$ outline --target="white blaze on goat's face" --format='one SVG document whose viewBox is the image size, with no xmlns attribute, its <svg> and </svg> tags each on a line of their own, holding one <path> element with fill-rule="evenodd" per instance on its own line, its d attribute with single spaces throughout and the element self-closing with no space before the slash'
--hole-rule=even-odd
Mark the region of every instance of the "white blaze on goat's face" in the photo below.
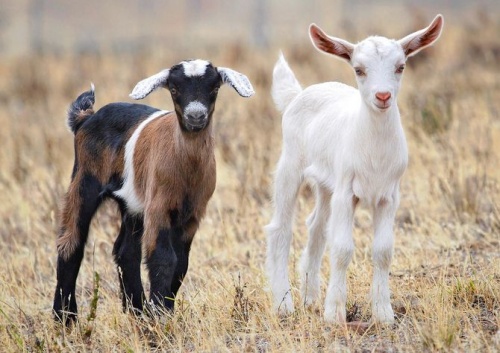
<svg viewBox="0 0 500 353">
<path fill-rule="evenodd" d="M 181 63 L 183 67 L 185 76 L 190 77 L 198 76 L 202 76 L 205 74 L 207 67 L 211 64 L 207 61 L 198 59 L 196 60 L 184 61 Z"/>
<path fill-rule="evenodd" d="M 202 128 L 207 124 L 208 108 L 204 104 L 198 101 L 191 101 L 185 108 L 183 113 L 183 117 L 185 125 L 189 127 L 193 130 L 197 130 Z"/>
<path fill-rule="evenodd" d="M 381 37 L 371 37 L 361 42 L 354 47 L 351 60 L 351 64 L 355 72 L 358 88 L 363 99 L 366 105 L 377 111 L 384 112 L 389 110 L 395 103 L 400 87 L 402 75 L 405 63 L 405 56 L 401 47 L 396 41 Z"/>
</svg>

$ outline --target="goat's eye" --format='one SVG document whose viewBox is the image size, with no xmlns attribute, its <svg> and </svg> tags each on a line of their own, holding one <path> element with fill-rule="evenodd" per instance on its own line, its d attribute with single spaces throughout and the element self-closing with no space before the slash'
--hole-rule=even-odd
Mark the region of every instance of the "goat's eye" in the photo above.
<svg viewBox="0 0 500 353">
<path fill-rule="evenodd" d="M 360 76 L 365 76 L 366 74 L 362 68 L 355 68 L 355 72 L 357 76 L 362 77 Z"/>
<path fill-rule="evenodd" d="M 403 72 L 405 68 L 405 65 L 401 65 L 396 69 L 396 73 L 400 73 L 399 74 Z"/>
<path fill-rule="evenodd" d="M 178 92 L 176 88 L 172 87 L 171 89 L 170 87 L 170 93 L 175 96 L 176 94 L 177 96 Z"/>
</svg>

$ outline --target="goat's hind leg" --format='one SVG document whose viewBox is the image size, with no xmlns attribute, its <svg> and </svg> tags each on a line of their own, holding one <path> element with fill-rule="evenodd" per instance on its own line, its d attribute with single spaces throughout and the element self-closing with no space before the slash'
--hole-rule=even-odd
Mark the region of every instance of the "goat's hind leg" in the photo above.
<svg viewBox="0 0 500 353">
<path fill-rule="evenodd" d="M 288 272 L 288 260 L 292 236 L 292 225 L 295 202 L 300 185 L 303 180 L 299 162 L 295 159 L 287 156 L 286 151 L 284 151 L 279 161 L 275 177 L 274 204 L 275 209 L 273 217 L 269 225 L 265 227 L 267 234 L 267 248 L 266 269 L 273 296 L 274 306 L 280 314 L 286 314 L 294 311 Z"/>
<path fill-rule="evenodd" d="M 123 307 L 124 311 L 130 309 L 131 311 L 142 312 L 143 308 L 143 304 L 145 297 L 141 279 L 141 261 L 142 257 L 141 240 L 143 232 L 143 220 L 142 216 L 133 216 L 128 214 L 122 210 L 122 222 L 120 232 L 114 245 L 113 252 L 114 257 L 117 267 L 121 290 Z"/>
<path fill-rule="evenodd" d="M 330 213 L 330 207 L 331 191 L 319 184 L 315 186 L 316 198 L 316 204 L 314 210 L 307 220 L 309 235 L 307 246 L 304 251 L 301 260 L 301 291 L 305 306 L 311 305 L 318 297 L 319 295 L 320 284 L 319 275 L 322 258 L 325 249 L 326 239 L 326 227 Z"/>
<path fill-rule="evenodd" d="M 88 236 L 89 228 L 91 220 L 102 200 L 100 194 L 102 186 L 96 178 L 90 175 L 85 175 L 81 176 L 77 174 L 73 179 L 66 195 L 62 211 L 62 217 L 60 234 L 57 243 L 58 250 L 57 271 L 57 283 L 54 298 L 53 309 L 56 320 L 70 322 L 76 319 L 77 315 L 77 305 L 75 295 L 75 290 L 77 277 L 84 254 L 84 249 Z"/>
</svg>

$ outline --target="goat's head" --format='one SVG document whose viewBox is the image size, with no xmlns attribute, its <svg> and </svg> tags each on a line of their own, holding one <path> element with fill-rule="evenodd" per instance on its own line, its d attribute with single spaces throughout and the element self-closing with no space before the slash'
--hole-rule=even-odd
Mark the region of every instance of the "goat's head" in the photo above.
<svg viewBox="0 0 500 353">
<path fill-rule="evenodd" d="M 316 24 L 311 24 L 309 31 L 311 39 L 315 47 L 320 51 L 348 61 L 354 69 L 359 90 L 363 100 L 372 109 L 379 112 L 388 111 L 395 102 L 400 87 L 402 75 L 407 58 L 414 55 L 422 49 L 434 43 L 440 36 L 443 25 L 443 19 L 442 15 L 437 15 L 430 25 L 399 40 L 391 40 L 384 37 L 372 36 L 355 45 L 343 39 L 327 36 Z"/>
<path fill-rule="evenodd" d="M 210 124 L 219 88 L 223 83 L 229 83 L 242 97 L 249 97 L 253 95 L 254 91 L 250 82 L 246 76 L 231 69 L 214 67 L 210 62 L 203 60 L 187 60 L 141 81 L 137 84 L 129 96 L 134 99 L 142 99 L 160 87 L 169 89 L 180 125 L 183 130 L 189 132 L 197 132 L 202 130 Z"/>
</svg>

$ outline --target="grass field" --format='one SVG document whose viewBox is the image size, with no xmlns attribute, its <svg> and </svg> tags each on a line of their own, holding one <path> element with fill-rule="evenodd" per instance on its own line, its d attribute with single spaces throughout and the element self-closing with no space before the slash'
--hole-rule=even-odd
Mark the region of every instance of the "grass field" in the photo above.
<svg viewBox="0 0 500 353">
<path fill-rule="evenodd" d="M 282 320 L 274 315 L 263 270 L 266 243 L 262 227 L 269 221 L 272 174 L 281 149 L 281 119 L 270 98 L 271 73 L 279 48 L 257 51 L 238 44 L 229 44 L 217 49 L 170 51 L 166 48 L 135 55 L 110 53 L 73 55 L 49 54 L 2 60 L 0 64 L 0 332 L 0 351 L 100 351 L 216 351 L 253 352 L 410 351 L 498 352 L 500 346 L 500 60 L 499 21 L 477 21 L 475 26 L 448 25 L 436 47 L 408 62 L 399 103 L 410 151 L 410 165 L 402 181 L 400 206 L 395 227 L 396 243 L 391 275 L 392 302 L 398 319 L 392 327 L 373 327 L 361 334 L 322 322 L 323 303 L 307 309 L 300 304 L 296 266 L 307 237 L 304 222 L 314 203 L 309 187 L 304 187 L 298 202 L 290 270 L 297 313 Z M 135 319 L 121 311 L 118 280 L 110 252 L 120 223 L 115 205 L 103 205 L 93 223 L 77 285 L 80 321 L 71 331 L 53 323 L 51 309 L 55 280 L 56 251 L 55 246 L 58 206 L 68 184 L 73 160 L 73 140 L 65 125 L 67 105 L 93 81 L 96 86 L 96 108 L 112 101 L 129 100 L 127 94 L 137 81 L 187 57 L 209 58 L 217 65 L 231 67 L 248 75 L 257 93 L 251 100 L 240 99 L 227 87 L 220 92 L 215 114 L 217 188 L 192 248 L 190 269 L 178 297 L 175 314 L 157 322 Z M 356 253 L 348 272 L 348 315 L 351 320 L 367 320 L 371 317 L 368 297 L 371 274 L 371 216 L 367 210 L 358 209 L 355 222 Z M 346 64 L 315 52 L 307 41 L 282 48 L 303 86 L 332 79 L 354 84 L 354 76 Z M 145 102 L 172 110 L 170 98 L 163 92 L 151 95 Z M 328 272 L 327 256 L 323 268 L 322 301 Z"/>
</svg>

